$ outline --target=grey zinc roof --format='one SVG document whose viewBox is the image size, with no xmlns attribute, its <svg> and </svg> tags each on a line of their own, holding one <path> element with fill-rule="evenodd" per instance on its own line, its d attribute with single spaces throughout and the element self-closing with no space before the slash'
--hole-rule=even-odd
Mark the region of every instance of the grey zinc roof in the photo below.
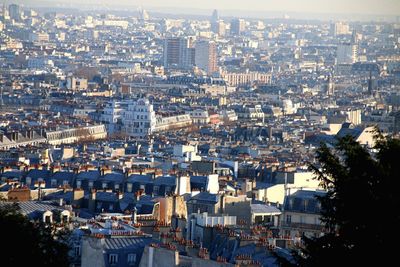
<svg viewBox="0 0 400 267">
<path fill-rule="evenodd" d="M 100 201 L 113 202 L 117 202 L 118 200 L 118 199 L 115 193 L 109 192 L 97 192 L 96 195 L 96 200 Z"/>
<path fill-rule="evenodd" d="M 42 211 L 51 210 L 49 211 L 56 209 L 62 210 L 64 209 L 60 207 L 55 205 L 54 202 L 48 201 L 39 201 L 41 202 L 35 201 L 28 201 L 26 202 L 19 202 L 18 204 L 21 209 L 22 212 L 26 214 L 28 214 L 34 211 Z"/>
<path fill-rule="evenodd" d="M 22 172 L 18 170 L 14 170 L 12 171 L 4 172 L 4 173 L 0 175 L 1 177 L 10 178 L 20 178 L 22 176 Z"/>
<path fill-rule="evenodd" d="M 219 195 L 217 194 L 212 194 L 208 192 L 200 192 L 200 193 L 192 197 L 190 200 L 204 201 L 209 202 L 217 203 L 219 200 Z"/>
<path fill-rule="evenodd" d="M 63 180 L 67 180 L 72 181 L 73 177 L 74 177 L 74 173 L 72 172 L 67 172 L 62 171 L 54 173 L 51 177 L 51 179 Z"/>
<path fill-rule="evenodd" d="M 34 179 L 42 178 L 46 178 L 49 176 L 50 172 L 47 170 L 43 170 L 33 169 L 28 172 L 26 176 Z"/>
<path fill-rule="evenodd" d="M 264 213 L 277 214 L 281 214 L 281 211 L 278 209 L 276 207 L 263 204 L 250 204 L 251 211 L 254 213 Z"/>
<path fill-rule="evenodd" d="M 80 180 L 86 180 L 84 179 L 91 180 L 97 180 L 100 175 L 99 171 L 95 170 L 91 170 L 93 171 L 82 172 L 78 174 L 77 179 Z"/>
<path fill-rule="evenodd" d="M 132 176 L 131 174 L 127 180 L 127 182 L 131 182 L 132 183 L 136 182 L 141 183 L 152 183 L 153 181 L 151 177 L 151 175 L 143 175 L 133 174 Z"/>
<path fill-rule="evenodd" d="M 163 176 L 155 179 L 154 184 L 155 185 L 167 185 L 172 186 L 176 185 L 176 177 L 174 176 Z"/>
<path fill-rule="evenodd" d="M 124 175 L 120 173 L 112 172 L 114 173 L 110 173 L 105 175 L 100 178 L 101 181 L 105 181 L 116 182 L 118 183 L 123 181 L 124 177 Z"/>
<path fill-rule="evenodd" d="M 287 211 L 291 211 L 303 213 L 310 213 L 317 214 L 321 212 L 321 207 L 319 203 L 319 200 L 315 197 L 318 196 L 323 196 L 326 194 L 325 192 L 305 190 L 300 190 L 298 191 L 297 191 L 293 194 L 287 197 L 285 201 L 285 210 Z"/>
<path fill-rule="evenodd" d="M 106 238 L 105 240 L 104 249 L 108 250 L 112 250 L 129 249 L 140 247 L 143 247 L 149 244 L 153 241 L 151 238 L 145 237 L 130 237 L 128 238 Z"/>
<path fill-rule="evenodd" d="M 349 135 L 356 139 L 360 136 L 363 131 L 361 128 L 353 128 L 355 129 L 349 128 L 341 128 L 337 134 L 337 137 L 343 137 Z"/>
<path fill-rule="evenodd" d="M 19 202 L 18 205 L 21 209 L 21 213 L 26 215 L 27 216 L 32 219 L 34 219 L 41 215 L 44 212 L 48 210 L 51 211 L 55 210 L 59 210 L 61 211 L 65 209 L 56 205 L 53 202 L 49 201 L 29 201 L 27 202 Z M 8 205 L 11 203 L 4 202 L 0 202 L 0 205 Z"/>
</svg>

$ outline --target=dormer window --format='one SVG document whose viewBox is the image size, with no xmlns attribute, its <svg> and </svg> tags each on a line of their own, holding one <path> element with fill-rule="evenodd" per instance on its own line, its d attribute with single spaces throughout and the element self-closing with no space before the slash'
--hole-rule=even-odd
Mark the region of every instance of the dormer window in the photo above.
<svg viewBox="0 0 400 267">
<path fill-rule="evenodd" d="M 109 254 L 109 264 L 112 265 L 116 265 L 118 262 L 118 254 Z"/>
<path fill-rule="evenodd" d="M 153 191 L 155 195 L 156 193 L 156 196 L 159 192 L 159 186 L 154 186 Z"/>
<path fill-rule="evenodd" d="M 75 256 L 78 257 L 81 255 L 81 247 L 79 246 L 75 246 L 74 248 Z"/>
<path fill-rule="evenodd" d="M 127 261 L 128 265 L 134 265 L 136 261 L 136 254 L 130 253 L 132 254 L 128 254 Z"/>
<path fill-rule="evenodd" d="M 127 190 L 130 194 L 132 191 L 132 183 L 127 183 Z"/>
</svg>

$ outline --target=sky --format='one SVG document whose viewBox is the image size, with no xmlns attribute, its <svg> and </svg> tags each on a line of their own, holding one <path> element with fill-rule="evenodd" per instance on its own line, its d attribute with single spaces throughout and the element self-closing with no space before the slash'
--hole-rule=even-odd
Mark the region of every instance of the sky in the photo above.
<svg viewBox="0 0 400 267">
<path fill-rule="evenodd" d="M 142 6 L 146 8 L 175 7 L 184 8 L 207 9 L 232 10 L 272 11 L 288 12 L 309 13 L 366 14 L 370 15 L 375 14 L 400 16 L 400 0 L 13 0 L 0 0 L 0 2 L 5 2 L 10 3 L 14 2 L 23 3 L 29 5 L 39 1 L 64 2 L 70 5 L 76 3 L 93 4 L 109 6 L 118 5 L 125 5 Z"/>
</svg>

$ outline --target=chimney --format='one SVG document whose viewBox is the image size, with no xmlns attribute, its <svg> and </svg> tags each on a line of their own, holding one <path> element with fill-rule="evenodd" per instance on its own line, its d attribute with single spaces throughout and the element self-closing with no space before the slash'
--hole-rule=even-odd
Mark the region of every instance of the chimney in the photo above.
<svg viewBox="0 0 400 267">
<path fill-rule="evenodd" d="M 63 198 L 60 198 L 59 201 L 59 205 L 60 207 L 63 206 Z"/>
<path fill-rule="evenodd" d="M 135 206 L 134 209 L 132 211 L 132 220 L 135 225 L 137 222 L 137 209 Z"/>
<path fill-rule="evenodd" d="M 141 200 L 140 199 L 140 195 L 141 197 L 140 189 L 138 192 L 137 190 L 135 194 L 136 200 L 137 201 Z"/>
<path fill-rule="evenodd" d="M 84 190 L 78 189 L 74 189 L 73 192 L 73 199 L 74 201 L 79 200 L 84 198 Z"/>
<path fill-rule="evenodd" d="M 33 139 L 34 135 L 34 131 L 31 129 L 29 129 L 28 132 L 28 137 L 29 139 Z"/>
<path fill-rule="evenodd" d="M 90 193 L 88 207 L 90 211 L 94 212 L 96 208 L 96 190 L 94 189 L 92 189 Z"/>
<path fill-rule="evenodd" d="M 90 200 L 95 200 L 96 198 L 96 190 L 94 189 L 92 189 L 90 193 Z"/>
</svg>

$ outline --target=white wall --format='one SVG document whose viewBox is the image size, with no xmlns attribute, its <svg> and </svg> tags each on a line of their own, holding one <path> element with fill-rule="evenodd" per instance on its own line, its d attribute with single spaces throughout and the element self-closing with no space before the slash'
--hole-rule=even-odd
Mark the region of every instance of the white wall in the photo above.
<svg viewBox="0 0 400 267">
<path fill-rule="evenodd" d="M 219 192 L 218 174 L 212 174 L 207 176 L 207 190 L 209 193 L 216 194 Z"/>
</svg>

